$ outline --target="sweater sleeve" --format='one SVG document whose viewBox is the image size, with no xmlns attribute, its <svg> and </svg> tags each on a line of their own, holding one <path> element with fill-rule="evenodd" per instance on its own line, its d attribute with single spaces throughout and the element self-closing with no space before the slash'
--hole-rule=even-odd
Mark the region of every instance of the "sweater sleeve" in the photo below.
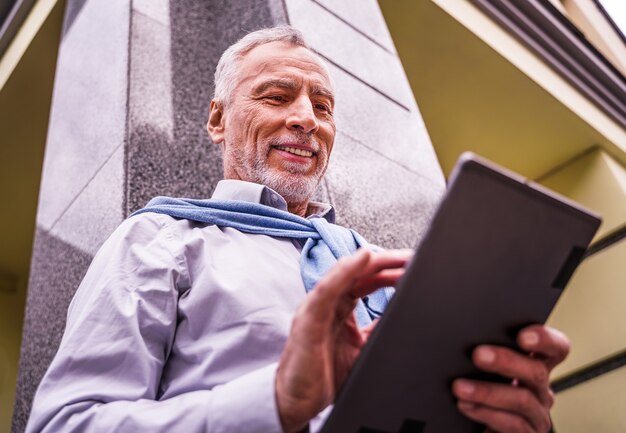
<svg viewBox="0 0 626 433">
<path fill-rule="evenodd" d="M 162 373 L 176 333 L 178 299 L 190 281 L 171 229 L 171 218 L 153 214 L 134 216 L 125 221 L 105 243 L 94 259 L 69 308 L 65 332 L 57 353 L 38 388 L 26 432 L 173 432 L 266 433 L 281 432 L 275 400 L 274 388 L 276 364 L 266 366 L 211 389 L 192 391 L 161 401 L 159 386 Z"/>
</svg>

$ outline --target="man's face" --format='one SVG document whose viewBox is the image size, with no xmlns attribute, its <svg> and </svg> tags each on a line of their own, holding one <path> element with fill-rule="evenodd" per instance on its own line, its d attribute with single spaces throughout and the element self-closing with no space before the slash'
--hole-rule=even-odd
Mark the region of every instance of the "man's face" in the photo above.
<svg viewBox="0 0 626 433">
<path fill-rule="evenodd" d="M 225 178 L 244 180 L 263 184 L 275 190 L 283 196 L 290 206 L 308 201 L 326 170 L 335 135 L 335 124 L 333 118 L 334 99 L 327 70 L 316 56 L 305 48 L 281 42 L 272 42 L 254 48 L 240 60 L 236 85 L 230 99 L 222 110 L 221 127 L 212 128 L 216 104 L 212 104 L 209 131 L 214 141 L 223 145 Z"/>
</svg>

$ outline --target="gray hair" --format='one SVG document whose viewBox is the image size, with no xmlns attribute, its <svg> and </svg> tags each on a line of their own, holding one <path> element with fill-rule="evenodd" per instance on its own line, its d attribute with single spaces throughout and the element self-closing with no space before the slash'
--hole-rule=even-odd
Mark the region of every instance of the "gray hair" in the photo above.
<svg viewBox="0 0 626 433">
<path fill-rule="evenodd" d="M 228 48 L 222 55 L 217 65 L 214 78 L 215 89 L 214 98 L 220 101 L 224 104 L 228 103 L 235 86 L 238 70 L 238 63 L 244 55 L 256 47 L 262 45 L 273 42 L 285 42 L 311 50 L 300 31 L 288 25 L 282 25 L 274 27 L 262 29 L 248 34 Z"/>
</svg>

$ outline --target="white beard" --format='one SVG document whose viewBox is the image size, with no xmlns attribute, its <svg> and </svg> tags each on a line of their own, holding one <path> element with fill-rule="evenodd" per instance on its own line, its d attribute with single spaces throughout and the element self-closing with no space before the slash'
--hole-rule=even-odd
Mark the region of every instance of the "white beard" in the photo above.
<svg viewBox="0 0 626 433">
<path fill-rule="evenodd" d="M 301 203 L 309 200 L 316 190 L 323 174 L 317 172 L 313 175 L 307 176 L 300 172 L 298 164 L 286 164 L 283 171 L 269 170 L 265 167 L 263 162 L 255 161 L 256 163 L 252 171 L 258 183 L 262 184 L 272 189 L 282 196 L 287 203 Z"/>
<path fill-rule="evenodd" d="M 308 135 L 294 132 L 293 136 L 273 139 L 268 142 L 258 143 L 257 148 L 266 149 L 266 157 L 255 155 L 253 161 L 246 160 L 246 155 L 232 151 L 231 156 L 236 162 L 237 166 L 246 169 L 247 180 L 264 185 L 272 189 L 282 196 L 288 204 L 299 204 L 309 200 L 315 192 L 325 172 L 327 161 L 318 161 L 315 172 L 307 176 L 308 167 L 304 167 L 300 164 L 285 161 L 280 169 L 272 169 L 268 168 L 267 156 L 273 147 L 294 142 L 305 143 L 311 146 L 317 154 L 317 158 L 321 157 L 321 146 Z"/>
</svg>

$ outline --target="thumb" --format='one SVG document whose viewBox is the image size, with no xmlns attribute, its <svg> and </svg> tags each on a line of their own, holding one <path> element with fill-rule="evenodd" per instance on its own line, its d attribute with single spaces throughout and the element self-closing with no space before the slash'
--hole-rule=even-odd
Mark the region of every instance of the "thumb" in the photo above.
<svg viewBox="0 0 626 433">
<path fill-rule="evenodd" d="M 378 323 L 379 319 L 376 319 L 369 324 L 359 329 L 363 338 L 363 341 L 367 341 L 374 330 Z"/>
</svg>

